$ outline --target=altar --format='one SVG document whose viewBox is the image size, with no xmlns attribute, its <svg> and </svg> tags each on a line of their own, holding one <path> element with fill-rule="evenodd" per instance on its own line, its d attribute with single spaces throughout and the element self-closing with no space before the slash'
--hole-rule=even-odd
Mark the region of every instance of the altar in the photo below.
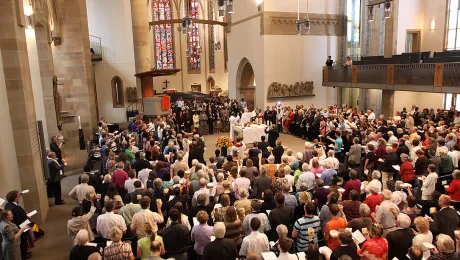
<svg viewBox="0 0 460 260">
<path fill-rule="evenodd" d="M 241 127 L 241 125 L 234 125 L 230 128 L 232 128 L 230 132 L 230 139 L 234 139 L 238 137 L 243 137 L 243 141 L 246 145 L 251 144 L 255 141 L 257 142 L 261 142 L 261 138 L 262 136 L 266 136 L 265 131 L 267 127 L 266 125 L 257 125 L 245 127 Z"/>
</svg>

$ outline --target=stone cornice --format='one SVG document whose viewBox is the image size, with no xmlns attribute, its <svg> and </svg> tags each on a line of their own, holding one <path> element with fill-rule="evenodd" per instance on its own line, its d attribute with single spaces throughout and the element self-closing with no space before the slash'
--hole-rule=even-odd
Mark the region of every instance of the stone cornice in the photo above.
<svg viewBox="0 0 460 260">
<path fill-rule="evenodd" d="M 263 12 L 261 22 L 261 35 L 296 35 L 296 28 L 295 26 L 297 18 L 297 13 L 287 12 Z M 311 31 L 309 35 L 326 36 L 342 36 L 342 24 L 345 19 L 344 15 L 332 14 L 324 14 L 310 13 L 309 16 L 311 23 Z M 306 14 L 301 14 L 299 18 L 304 19 Z"/>
</svg>

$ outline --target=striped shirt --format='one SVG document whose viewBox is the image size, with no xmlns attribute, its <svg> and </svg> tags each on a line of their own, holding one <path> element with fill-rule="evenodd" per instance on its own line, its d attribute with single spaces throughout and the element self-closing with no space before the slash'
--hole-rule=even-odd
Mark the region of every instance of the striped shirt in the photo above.
<svg viewBox="0 0 460 260">
<path fill-rule="evenodd" d="M 309 228 L 313 228 L 315 232 L 315 234 L 313 240 L 314 243 L 318 243 L 318 239 L 317 234 L 319 233 L 320 229 L 320 220 L 318 216 L 314 216 L 310 217 L 304 217 L 300 218 L 295 222 L 293 230 L 297 232 L 298 232 L 296 247 L 297 251 L 303 251 L 303 252 L 307 251 L 310 240 L 309 236 L 308 231 Z"/>
</svg>

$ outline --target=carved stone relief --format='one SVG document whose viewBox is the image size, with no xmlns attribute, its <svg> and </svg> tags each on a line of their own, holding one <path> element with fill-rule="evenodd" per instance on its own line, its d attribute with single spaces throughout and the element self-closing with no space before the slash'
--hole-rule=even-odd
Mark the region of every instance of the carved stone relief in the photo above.
<svg viewBox="0 0 460 260">
<path fill-rule="evenodd" d="M 126 90 L 127 101 L 130 102 L 134 102 L 138 100 L 137 93 L 137 88 L 135 87 L 128 87 Z"/>
<path fill-rule="evenodd" d="M 61 99 L 60 94 L 58 90 L 58 80 L 56 76 L 54 76 L 53 79 L 53 94 L 55 106 L 56 116 L 56 118 L 58 125 L 61 124 L 62 119 L 61 116 Z"/>
<path fill-rule="evenodd" d="M 313 92 L 314 88 L 313 81 L 307 81 L 305 82 L 296 82 L 296 83 L 292 85 L 282 84 L 277 82 L 273 82 L 269 87 L 267 97 L 268 99 L 275 98 L 291 97 L 310 96 L 314 96 Z"/>
</svg>

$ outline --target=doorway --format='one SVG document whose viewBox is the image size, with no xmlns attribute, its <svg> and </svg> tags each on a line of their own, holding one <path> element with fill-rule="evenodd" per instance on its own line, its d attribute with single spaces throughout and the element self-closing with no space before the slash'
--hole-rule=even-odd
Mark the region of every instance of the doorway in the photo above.
<svg viewBox="0 0 460 260">
<path fill-rule="evenodd" d="M 406 35 L 406 46 L 405 51 L 406 53 L 419 52 L 421 51 L 421 31 L 419 30 L 407 30 Z"/>
<path fill-rule="evenodd" d="M 254 110 L 255 100 L 255 85 L 256 87 L 255 79 L 255 75 L 251 64 L 247 58 L 243 58 L 240 63 L 237 73 L 237 100 L 241 100 L 242 97 L 247 102 L 248 108 L 250 111 Z"/>
<path fill-rule="evenodd" d="M 214 78 L 210 76 L 207 81 L 207 92 L 208 94 L 215 89 L 215 82 Z"/>
</svg>

